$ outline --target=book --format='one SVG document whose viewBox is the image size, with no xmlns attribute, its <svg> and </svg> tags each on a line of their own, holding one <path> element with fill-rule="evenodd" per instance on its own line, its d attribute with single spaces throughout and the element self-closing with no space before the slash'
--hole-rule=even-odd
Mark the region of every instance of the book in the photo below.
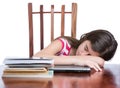
<svg viewBox="0 0 120 88">
<path fill-rule="evenodd" d="M 56 65 L 52 68 L 49 69 L 54 70 L 54 72 L 90 72 L 91 70 L 91 68 L 87 66 L 83 66 L 75 65 Z"/>
<path fill-rule="evenodd" d="M 12 68 L 13 67 L 9 68 L 8 66 L 6 66 L 3 71 L 2 77 L 17 77 L 17 78 L 21 77 L 32 78 L 36 77 L 41 78 L 52 78 L 54 73 L 53 70 L 49 70 L 49 69 L 45 67 L 35 68 L 34 67 L 30 68 L 25 68 L 27 67 L 23 68 L 16 68 L 18 67 L 14 68 L 16 67 Z"/>
<path fill-rule="evenodd" d="M 53 59 L 49 59 L 44 57 L 44 59 L 42 56 L 41 58 L 37 59 L 39 58 L 7 58 L 2 62 L 6 65 L 18 65 L 31 64 L 36 64 L 34 65 L 39 64 L 53 64 L 54 62 L 54 60 Z"/>
<path fill-rule="evenodd" d="M 13 71 L 15 72 L 11 71 L 6 71 L 8 72 L 4 71 L 2 77 L 17 77 L 17 78 L 21 77 L 32 78 L 36 77 L 37 78 L 52 78 L 54 73 L 53 70 L 49 70 L 44 72 L 39 71 L 41 72 L 35 71 Z"/>
<path fill-rule="evenodd" d="M 37 72 L 42 73 L 47 72 L 47 69 L 45 68 L 5 68 L 4 71 L 4 73 L 39 73 Z"/>
<path fill-rule="evenodd" d="M 12 68 L 43 68 L 41 67 L 50 68 L 54 66 L 50 64 L 49 64 L 9 64 L 11 65 L 7 65 L 7 67 Z"/>
</svg>

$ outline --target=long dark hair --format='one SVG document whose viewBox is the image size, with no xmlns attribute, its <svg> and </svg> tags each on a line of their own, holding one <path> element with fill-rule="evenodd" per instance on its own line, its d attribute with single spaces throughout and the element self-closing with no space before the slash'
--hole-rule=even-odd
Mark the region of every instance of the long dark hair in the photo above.
<svg viewBox="0 0 120 88">
<path fill-rule="evenodd" d="M 114 37 L 109 31 L 101 29 L 97 29 L 99 30 L 94 30 L 92 31 L 82 35 L 79 42 L 80 44 L 86 40 L 89 40 L 91 42 L 92 48 L 92 49 L 100 54 L 100 58 L 101 57 L 105 60 L 107 61 L 111 59 L 114 55 L 116 51 L 118 44 Z"/>
</svg>

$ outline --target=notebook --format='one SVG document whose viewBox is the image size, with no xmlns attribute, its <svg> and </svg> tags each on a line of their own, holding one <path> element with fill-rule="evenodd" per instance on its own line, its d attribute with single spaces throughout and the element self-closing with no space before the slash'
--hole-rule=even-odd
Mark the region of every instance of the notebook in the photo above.
<svg viewBox="0 0 120 88">
<path fill-rule="evenodd" d="M 50 59 L 43 57 L 39 58 L 40 59 L 36 58 L 5 58 L 3 62 L 5 65 L 24 65 L 29 64 L 27 65 L 33 64 L 31 65 L 35 64 L 37 65 L 38 64 L 53 64 L 54 62 L 54 60 L 49 58 Z"/>
<path fill-rule="evenodd" d="M 85 66 L 71 65 L 55 65 L 54 68 L 49 68 L 55 71 L 53 72 L 90 72 L 91 71 L 90 67 Z"/>
</svg>

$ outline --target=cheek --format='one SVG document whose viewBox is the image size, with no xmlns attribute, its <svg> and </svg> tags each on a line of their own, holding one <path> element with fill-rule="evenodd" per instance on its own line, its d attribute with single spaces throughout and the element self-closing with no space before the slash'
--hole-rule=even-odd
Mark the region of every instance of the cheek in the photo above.
<svg viewBox="0 0 120 88">
<path fill-rule="evenodd" d="M 79 46 L 76 52 L 76 55 L 80 55 L 80 52 L 83 50 L 81 46 Z"/>
<path fill-rule="evenodd" d="M 84 46 L 83 45 L 79 45 L 78 50 L 79 51 L 83 51 L 84 50 Z"/>
</svg>

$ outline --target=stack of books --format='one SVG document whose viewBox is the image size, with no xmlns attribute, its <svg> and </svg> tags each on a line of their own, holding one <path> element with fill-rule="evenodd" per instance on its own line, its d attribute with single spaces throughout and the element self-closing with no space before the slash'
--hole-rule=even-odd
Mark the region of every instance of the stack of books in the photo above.
<svg viewBox="0 0 120 88">
<path fill-rule="evenodd" d="M 49 70 L 52 68 L 53 68 L 54 61 L 52 60 L 54 59 L 49 59 L 44 57 L 44 59 L 42 56 L 41 58 L 37 59 L 39 58 L 6 58 L 3 63 L 4 63 L 5 67 L 3 71 L 3 75 L 1 76 L 6 77 L 38 77 L 45 78 L 49 78 L 53 77 L 53 70 Z"/>
</svg>

